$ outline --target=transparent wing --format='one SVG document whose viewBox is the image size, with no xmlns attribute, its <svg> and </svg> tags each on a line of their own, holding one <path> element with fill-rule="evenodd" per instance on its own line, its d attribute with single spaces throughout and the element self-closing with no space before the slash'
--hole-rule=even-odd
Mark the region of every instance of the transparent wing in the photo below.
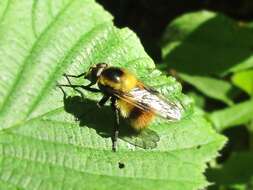
<svg viewBox="0 0 253 190">
<path fill-rule="evenodd" d="M 119 92 L 114 91 L 113 94 L 117 97 L 145 111 L 146 110 L 151 110 L 155 112 L 158 115 L 162 117 L 172 121 L 176 121 L 181 119 L 183 110 L 184 110 L 181 104 L 179 103 L 174 102 L 166 100 L 166 99 L 153 90 L 149 90 L 149 88 L 139 88 L 137 87 L 127 93 Z"/>
<path fill-rule="evenodd" d="M 182 116 L 183 108 L 181 104 L 179 103 L 174 102 L 166 100 L 165 98 L 161 96 L 157 93 L 152 92 L 154 91 L 149 91 L 148 89 L 134 88 L 133 90 L 129 92 L 129 96 L 130 95 L 133 102 L 137 102 L 142 105 L 145 105 L 152 108 L 156 114 L 160 116 L 169 120 L 180 120 Z"/>
</svg>

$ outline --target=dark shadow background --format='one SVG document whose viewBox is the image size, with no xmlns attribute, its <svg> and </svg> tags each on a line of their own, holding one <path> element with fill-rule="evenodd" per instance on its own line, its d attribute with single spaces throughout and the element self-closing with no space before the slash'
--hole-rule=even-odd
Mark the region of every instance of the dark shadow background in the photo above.
<svg viewBox="0 0 253 190">
<path fill-rule="evenodd" d="M 168 23 L 175 18 L 180 15 L 188 12 L 206 9 L 206 10 L 210 10 L 223 13 L 233 18 L 244 21 L 253 20 L 253 1 L 251 0 L 182 0 L 155 0 L 157 1 L 149 0 L 118 0 L 114 1 L 110 0 L 97 0 L 97 2 L 104 6 L 104 8 L 110 12 L 114 17 L 114 22 L 116 26 L 121 27 L 128 27 L 137 33 L 143 44 L 148 54 L 158 63 L 161 59 L 161 55 L 160 48 L 158 43 Z"/>
</svg>

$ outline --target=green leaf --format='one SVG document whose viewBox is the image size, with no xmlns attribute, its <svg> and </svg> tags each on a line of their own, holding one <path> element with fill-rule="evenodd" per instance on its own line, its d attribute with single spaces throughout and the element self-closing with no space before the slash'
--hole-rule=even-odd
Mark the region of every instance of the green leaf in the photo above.
<svg viewBox="0 0 253 190">
<path fill-rule="evenodd" d="M 225 189 L 252 189 L 253 177 L 253 165 L 252 167 L 253 151 L 248 151 L 250 152 L 241 152 L 233 153 L 230 157 L 223 165 L 210 169 L 207 170 L 207 175 L 209 180 L 215 182 L 216 182 L 216 186 L 224 187 L 222 188 Z M 238 188 L 240 187 L 245 187 L 243 188 Z"/>
<path fill-rule="evenodd" d="M 209 77 L 201 76 L 193 76 L 181 73 L 179 73 L 179 77 L 183 79 L 185 81 L 189 83 L 195 87 L 201 92 L 207 96 L 224 102 L 225 103 L 232 106 L 233 102 L 230 98 L 230 94 L 231 94 L 233 90 L 233 86 L 228 82 L 227 82 L 217 79 Z"/>
<path fill-rule="evenodd" d="M 190 91 L 190 92 L 186 94 L 191 97 L 192 99 L 193 97 L 194 102 L 197 107 L 202 108 L 204 107 L 206 102 L 205 101 L 205 97 L 202 95 L 194 91 Z"/>
<path fill-rule="evenodd" d="M 162 52 L 164 61 L 168 64 L 168 68 L 177 70 L 179 72 L 196 75 L 221 74 L 225 74 L 229 72 L 233 72 L 253 67 L 252 44 L 253 46 L 253 32 L 252 28 L 246 27 L 221 14 L 205 11 L 198 11 L 200 12 L 189 13 L 177 18 L 169 24 L 163 38 Z"/>
<path fill-rule="evenodd" d="M 243 90 L 251 96 L 253 95 L 253 70 L 248 70 L 244 71 L 235 73 L 232 77 L 232 82 L 237 86 Z"/>
<path fill-rule="evenodd" d="M 238 125 L 245 124 L 253 119 L 253 101 L 252 99 L 232 106 L 231 107 L 216 111 L 213 112 L 208 115 L 209 120 L 212 122 L 214 127 L 219 131 L 223 130 L 230 127 Z"/>
<path fill-rule="evenodd" d="M 0 3 L 0 127 L 0 185 L 2 189 L 48 190 L 81 189 L 155 189 L 198 189 L 204 187 L 208 184 L 203 174 L 206 167 L 206 163 L 216 157 L 226 140 L 222 135 L 217 134 L 203 117 L 193 110 L 190 100 L 181 93 L 181 86 L 171 77 L 163 76 L 159 71 L 154 69 L 155 65 L 144 50 L 135 34 L 128 29 L 117 29 L 113 25 L 111 16 L 92 0 L 56 0 L 34 1 L 30 0 L 10 1 L 5 0 Z M 154 135 L 149 143 L 157 143 L 152 150 L 145 150 L 120 139 L 117 152 L 112 152 L 110 138 L 113 126 L 113 114 L 108 105 L 100 110 L 96 107 L 96 102 L 102 95 L 83 91 L 83 99 L 72 89 L 65 89 L 65 97 L 61 90 L 55 86 L 57 81 L 62 84 L 67 83 L 64 77 L 61 77 L 64 72 L 71 74 L 78 74 L 87 70 L 92 65 L 100 62 L 104 62 L 114 65 L 125 67 L 136 74 L 144 82 L 156 88 L 170 100 L 175 101 L 180 100 L 186 109 L 184 117 L 181 122 L 173 123 L 157 118 L 150 126 L 150 132 L 143 135 L 155 134 L 160 138 L 159 143 Z M 76 84 L 87 84 L 83 78 L 71 81 Z M 121 138 L 126 140 L 121 132 Z"/>
</svg>

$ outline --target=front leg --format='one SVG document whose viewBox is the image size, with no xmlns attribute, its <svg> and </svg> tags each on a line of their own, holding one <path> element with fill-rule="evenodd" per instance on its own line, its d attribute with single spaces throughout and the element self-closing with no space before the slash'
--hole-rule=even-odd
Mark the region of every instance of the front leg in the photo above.
<svg viewBox="0 0 253 190">
<path fill-rule="evenodd" d="M 66 87 L 77 88 L 81 88 L 88 91 L 93 92 L 97 92 L 95 93 L 100 92 L 102 92 L 98 89 L 89 87 L 92 86 L 90 84 L 86 86 L 84 85 L 69 85 L 61 84 L 57 84 L 57 86 L 62 87 Z"/>
<path fill-rule="evenodd" d="M 115 153 L 116 151 L 117 143 L 119 132 L 119 110 L 116 106 L 116 99 L 117 98 L 113 97 L 111 99 L 111 106 L 113 111 L 115 115 L 115 119 L 114 132 L 112 138 L 112 149 Z"/>
<path fill-rule="evenodd" d="M 84 96 L 82 92 L 83 91 L 78 90 L 80 89 L 74 88 L 73 89 L 79 93 L 81 95 L 82 99 L 83 100 L 84 100 Z M 70 86 L 71 85 L 72 85 L 71 81 L 69 80 L 68 75 L 64 74 L 64 75 L 66 78 Z M 61 86 L 60 88 L 62 88 Z"/>
<path fill-rule="evenodd" d="M 74 75 L 64 74 L 65 78 L 66 77 L 78 78 L 82 77 L 86 75 L 86 73 L 82 73 L 78 75 Z"/>
<path fill-rule="evenodd" d="M 70 87 L 76 90 L 80 93 L 76 88 L 81 88 L 91 92 L 100 92 L 100 90 L 95 88 L 90 87 L 96 84 L 94 83 L 96 82 L 89 82 L 91 83 L 85 86 L 86 85 L 73 85 L 69 79 L 68 77 L 80 78 L 81 77 L 85 75 L 87 73 L 83 73 L 79 75 L 70 75 L 64 74 L 64 75 L 66 78 L 69 84 L 70 85 L 57 84 L 58 87 Z"/>
</svg>

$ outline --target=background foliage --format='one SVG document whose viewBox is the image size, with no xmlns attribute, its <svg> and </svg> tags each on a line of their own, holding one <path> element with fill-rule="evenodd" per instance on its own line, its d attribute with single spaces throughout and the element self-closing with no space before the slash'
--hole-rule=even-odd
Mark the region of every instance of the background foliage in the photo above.
<svg viewBox="0 0 253 190">
<path fill-rule="evenodd" d="M 240 1 L 242 5 L 241 11 L 234 13 L 232 8 L 223 8 L 222 0 L 215 8 L 210 1 L 180 3 L 157 1 L 156 3 L 144 1 L 98 1 L 115 16 L 115 23 L 119 26 L 131 26 L 141 38 L 145 48 L 153 60 L 147 55 L 137 36 L 127 28 L 120 29 L 114 26 L 111 15 L 93 0 L 68 0 L 40 1 L 26 0 L 18 1 L 2 0 L 0 4 L 0 169 L 0 188 L 5 189 L 88 189 L 202 189 L 206 187 L 212 189 L 251 189 L 253 176 L 251 164 L 252 156 L 252 141 L 251 137 L 253 112 L 252 91 L 252 23 L 233 19 L 221 13 L 194 10 L 205 8 L 221 10 L 237 18 L 250 19 L 250 1 Z M 141 80 L 157 89 L 172 101 L 179 99 L 186 108 L 184 118 L 179 123 L 170 123 L 158 118 L 153 122 L 144 136 L 133 137 L 128 134 L 128 130 L 122 132 L 118 153 L 112 153 L 110 135 L 112 130 L 113 118 L 109 105 L 98 111 L 96 101 L 102 96 L 83 91 L 84 99 L 75 90 L 65 89 L 63 93 L 60 89 L 55 87 L 56 82 L 66 83 L 65 79 L 61 77 L 63 73 L 77 74 L 86 70 L 90 65 L 103 61 L 118 66 L 126 67 L 137 75 Z M 218 160 L 214 159 L 227 140 L 223 135 L 229 139 Z M 183 95 L 180 84 L 167 74 L 174 75 L 183 85 Z M 150 133 L 157 134 L 160 140 L 155 137 L 144 139 Z M 155 147 L 150 150 L 142 150 L 141 145 Z M 81 79 L 72 82 L 79 84 L 87 82 Z"/>
</svg>

